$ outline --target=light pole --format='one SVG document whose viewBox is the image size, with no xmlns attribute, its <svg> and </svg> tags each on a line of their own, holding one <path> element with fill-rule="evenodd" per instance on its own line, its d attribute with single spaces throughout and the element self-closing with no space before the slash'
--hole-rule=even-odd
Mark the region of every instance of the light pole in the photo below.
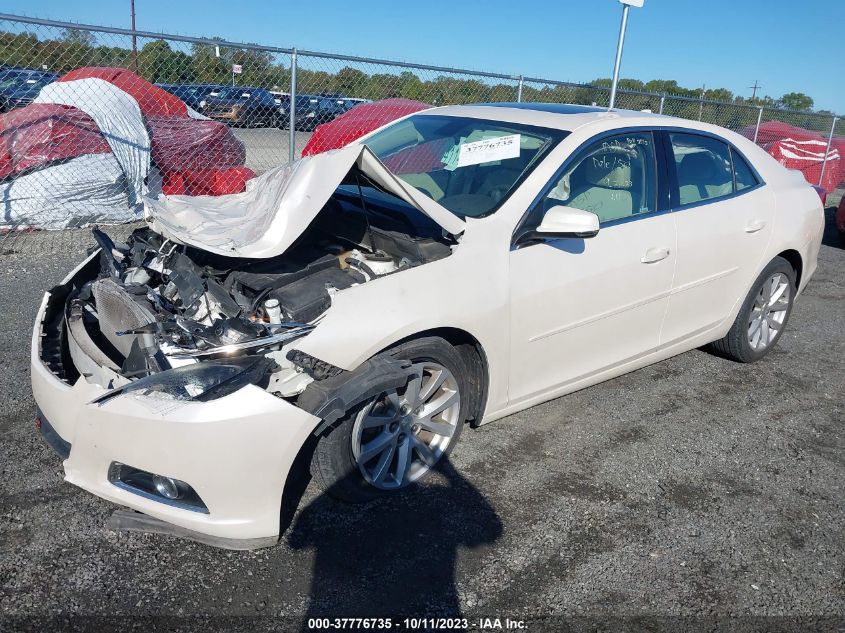
<svg viewBox="0 0 845 633">
<path fill-rule="evenodd" d="M 640 8 L 644 5 L 644 0 L 618 0 L 623 6 L 622 17 L 617 47 L 608 109 L 613 109 L 615 104 L 618 81 L 628 17 L 628 13 L 631 6 Z"/>
</svg>

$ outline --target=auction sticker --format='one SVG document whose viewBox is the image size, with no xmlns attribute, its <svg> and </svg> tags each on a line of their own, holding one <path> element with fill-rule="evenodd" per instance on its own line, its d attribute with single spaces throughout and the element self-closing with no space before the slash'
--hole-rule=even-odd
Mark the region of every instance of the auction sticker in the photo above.
<svg viewBox="0 0 845 633">
<path fill-rule="evenodd" d="M 460 145 L 457 167 L 462 167 L 518 157 L 520 153 L 520 134 L 513 134 L 466 143 Z"/>
</svg>

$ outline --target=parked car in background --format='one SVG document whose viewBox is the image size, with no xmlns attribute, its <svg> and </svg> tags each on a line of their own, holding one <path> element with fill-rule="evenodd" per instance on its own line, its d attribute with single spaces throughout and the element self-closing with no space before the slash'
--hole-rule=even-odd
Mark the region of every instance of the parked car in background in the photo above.
<svg viewBox="0 0 845 633">
<path fill-rule="evenodd" d="M 4 112 L 30 104 L 35 98 L 43 87 L 53 82 L 58 78 L 57 74 L 36 70 L 13 68 L 5 68 L 0 71 L 0 112 Z"/>
<path fill-rule="evenodd" d="M 344 108 L 334 98 L 311 95 L 298 95 L 296 103 L 296 129 L 302 131 L 311 131 L 315 130 L 317 126 L 330 121 L 345 112 Z"/>
<path fill-rule="evenodd" d="M 31 377 L 42 435 L 63 457 L 65 480 L 138 513 L 122 513 L 121 526 L 185 535 L 228 548 L 253 548 L 277 542 L 288 474 L 300 459 L 327 493 L 352 502 L 393 495 L 425 477 L 456 445 L 466 422 L 477 426 L 709 343 L 716 352 L 741 363 L 761 360 L 776 345 L 787 325 L 793 304 L 816 270 L 825 217 L 819 197 L 798 173 L 785 169 L 750 140 L 715 125 L 641 112 L 557 104 L 509 103 L 432 108 L 396 121 L 345 147 L 264 173 L 246 193 L 194 202 L 178 196 L 147 199 L 148 225 L 118 243 L 96 229 L 97 249 L 43 297 L 32 338 Z M 789 363 L 783 353 L 772 362 Z"/>
<path fill-rule="evenodd" d="M 226 88 L 226 86 L 217 84 L 155 84 L 159 87 L 179 98 L 187 105 L 196 111 L 201 113 L 205 106 L 206 100 L 211 93 Z"/>
<path fill-rule="evenodd" d="M 276 99 L 267 89 L 255 87 L 233 86 L 228 86 L 212 90 L 203 100 L 201 112 L 210 118 L 239 127 L 281 127 L 284 121 L 284 116 Z"/>
</svg>

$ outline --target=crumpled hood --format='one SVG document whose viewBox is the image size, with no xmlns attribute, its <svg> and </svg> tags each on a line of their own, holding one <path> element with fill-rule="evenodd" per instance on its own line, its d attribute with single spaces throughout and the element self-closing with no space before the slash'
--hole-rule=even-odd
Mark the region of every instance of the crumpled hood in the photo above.
<svg viewBox="0 0 845 633">
<path fill-rule="evenodd" d="M 144 196 L 145 209 L 152 228 L 171 240 L 225 256 L 256 258 L 274 257 L 286 251 L 311 223 L 352 168 L 356 166 L 380 186 L 421 211 L 454 236 L 464 230 L 463 221 L 427 196 L 392 174 L 364 144 L 353 144 L 344 148 L 304 158 L 288 165 L 281 166 L 249 181 L 244 192 L 225 196 Z"/>
</svg>

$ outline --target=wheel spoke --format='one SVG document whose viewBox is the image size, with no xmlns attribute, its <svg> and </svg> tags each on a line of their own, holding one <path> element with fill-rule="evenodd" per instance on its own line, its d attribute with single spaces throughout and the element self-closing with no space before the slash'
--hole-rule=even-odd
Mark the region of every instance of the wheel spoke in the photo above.
<svg viewBox="0 0 845 633">
<path fill-rule="evenodd" d="M 427 466 L 432 467 L 436 464 L 437 459 L 430 447 L 421 440 L 415 436 L 412 437 L 413 446 L 420 458 Z"/>
<path fill-rule="evenodd" d="M 407 440 L 398 446 L 397 453 L 397 464 L 395 474 L 396 481 L 400 483 L 405 483 L 412 460 L 411 459 L 411 441 Z"/>
<path fill-rule="evenodd" d="M 766 320 L 768 327 L 776 332 L 780 328 L 780 324 L 771 314 L 766 317 Z"/>
<path fill-rule="evenodd" d="M 774 280 L 773 283 L 773 289 L 768 304 L 770 306 L 774 305 L 781 298 L 788 287 L 788 283 L 784 282 L 774 286 Z"/>
<path fill-rule="evenodd" d="M 759 316 L 754 319 L 749 330 L 749 336 L 751 337 L 755 335 L 758 331 L 762 325 L 763 320 L 761 316 Z"/>
<path fill-rule="evenodd" d="M 451 437 L 455 431 L 455 427 L 449 423 L 432 421 L 430 418 L 422 418 L 415 421 L 415 422 L 420 428 L 440 436 Z"/>
<path fill-rule="evenodd" d="M 447 409 L 458 401 L 459 397 L 457 391 L 446 391 L 441 395 L 425 405 L 421 414 L 421 417 L 428 419 L 432 418 Z"/>
<path fill-rule="evenodd" d="M 359 458 L 360 464 L 365 464 L 371 460 L 377 455 L 391 447 L 392 444 L 395 440 L 395 435 L 391 433 L 383 432 L 371 441 L 363 445 Z"/>
<path fill-rule="evenodd" d="M 373 480 L 378 483 L 382 481 L 389 471 L 396 449 L 396 444 L 390 444 L 387 449 L 383 451 L 373 471 Z"/>
<path fill-rule="evenodd" d="M 761 345 L 764 346 L 768 343 L 770 336 L 770 332 L 768 324 L 764 319 L 761 326 Z"/>
<path fill-rule="evenodd" d="M 418 403 L 422 378 L 420 374 L 412 378 L 407 385 L 404 394 L 404 399 L 409 406 L 413 407 Z"/>
<path fill-rule="evenodd" d="M 398 394 L 395 390 L 393 390 L 386 393 L 385 396 L 386 403 L 390 406 L 391 409 L 398 412 L 400 405 L 400 400 Z"/>
<path fill-rule="evenodd" d="M 419 399 L 421 402 L 425 402 L 434 395 L 434 394 L 443 384 L 448 376 L 444 370 L 440 370 L 436 373 L 432 374 L 429 378 L 423 385 L 419 395 Z"/>
</svg>

